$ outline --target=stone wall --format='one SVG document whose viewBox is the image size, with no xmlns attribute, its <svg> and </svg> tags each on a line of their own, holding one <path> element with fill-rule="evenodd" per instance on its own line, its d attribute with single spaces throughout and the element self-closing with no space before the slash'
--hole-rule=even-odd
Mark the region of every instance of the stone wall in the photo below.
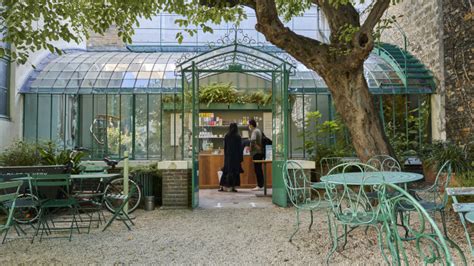
<svg viewBox="0 0 474 266">
<path fill-rule="evenodd" d="M 441 24 L 442 20 L 441 16 L 442 12 L 441 8 L 441 4 L 439 0 L 404 0 L 397 4 L 392 6 L 387 10 L 386 17 L 397 16 L 397 22 L 402 30 L 406 35 L 408 43 L 408 51 L 414 55 L 427 66 L 429 70 L 433 72 L 437 85 L 439 85 L 443 79 L 442 52 L 442 37 L 441 39 L 442 29 Z M 382 40 L 403 47 L 403 40 L 402 33 L 398 30 L 396 26 L 392 26 L 392 28 L 383 32 Z M 438 86 L 439 91 L 443 90 L 443 86 Z"/>
<path fill-rule="evenodd" d="M 443 0 L 444 34 L 443 33 L 444 45 L 444 55 L 446 98 L 446 116 L 447 124 L 446 129 L 448 138 L 457 142 L 464 143 L 473 140 L 474 126 L 474 39 L 474 11 L 469 4 L 469 0 Z"/>
<path fill-rule="evenodd" d="M 90 51 L 109 51 L 126 50 L 125 44 L 122 40 L 118 35 L 117 27 L 113 25 L 102 35 L 95 33 L 91 33 L 89 38 L 87 41 L 87 49 Z"/>
</svg>

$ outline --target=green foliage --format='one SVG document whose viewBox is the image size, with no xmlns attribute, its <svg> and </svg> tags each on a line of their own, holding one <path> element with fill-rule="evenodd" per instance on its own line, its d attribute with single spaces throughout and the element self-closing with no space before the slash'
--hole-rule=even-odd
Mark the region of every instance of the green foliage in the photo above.
<svg viewBox="0 0 474 266">
<path fill-rule="evenodd" d="M 160 172 L 157 167 L 157 163 L 153 164 L 136 166 L 130 167 L 130 174 L 139 180 L 144 177 L 149 180 L 152 180 L 153 187 L 149 187 L 149 184 L 145 185 L 144 183 L 143 191 L 145 196 L 150 196 L 154 195 L 158 197 L 159 203 L 161 205 L 162 193 L 162 176 Z M 123 175 L 123 168 L 122 173 Z"/>
<path fill-rule="evenodd" d="M 429 110 L 429 105 L 427 101 L 421 102 L 419 107 L 409 110 L 405 118 L 405 96 L 391 96 L 394 101 L 384 101 L 384 109 L 385 131 L 397 156 L 400 160 L 406 156 L 411 156 L 416 155 L 418 150 L 425 144 L 428 142 Z M 421 135 L 421 144 L 420 141 L 420 133 Z"/>
<path fill-rule="evenodd" d="M 435 167 L 435 169 L 442 165 L 442 164 L 448 160 L 451 162 L 452 170 L 457 174 L 461 174 L 469 172 L 472 172 L 472 159 L 466 159 L 466 155 L 463 148 L 451 142 L 444 142 L 438 141 L 431 144 L 426 144 L 420 149 L 418 153 L 423 162 L 431 166 Z"/>
<path fill-rule="evenodd" d="M 39 144 L 22 141 L 17 141 L 7 148 L 4 152 L 0 153 L 0 165 L 5 166 L 24 166 L 47 165 L 65 165 L 71 163 L 73 167 L 72 172 L 75 173 L 79 172 L 78 166 L 80 162 L 85 155 L 83 152 L 77 152 L 72 155 L 71 150 L 57 149 L 54 143 L 48 142 L 45 144 Z"/>
<path fill-rule="evenodd" d="M 264 106 L 270 104 L 272 100 L 272 94 L 266 92 L 262 90 L 258 90 L 251 93 L 240 92 L 236 90 L 234 86 L 230 83 L 213 83 L 206 86 L 202 86 L 199 90 L 199 101 L 207 105 L 208 106 L 212 103 L 237 103 L 241 104 L 252 103 Z"/>
<path fill-rule="evenodd" d="M 25 166 L 40 165 L 42 157 L 38 151 L 38 145 L 34 143 L 30 143 L 23 141 L 16 141 L 10 146 L 5 149 L 0 155 L 0 165 L 5 166 Z"/>
<path fill-rule="evenodd" d="M 213 83 L 206 86 L 202 86 L 199 90 L 199 102 L 207 104 L 208 107 L 212 103 L 233 103 L 237 102 L 238 96 L 237 91 L 234 86 L 230 83 Z"/>
<path fill-rule="evenodd" d="M 322 114 L 318 111 L 313 112 L 306 113 L 306 118 L 304 119 L 305 129 L 303 133 L 305 136 L 304 148 L 309 155 L 311 159 L 315 160 L 318 166 L 320 160 L 325 157 L 341 157 L 351 155 L 353 154 L 353 147 L 346 142 L 344 135 L 344 127 L 341 120 L 337 118 L 334 120 L 322 121 Z"/>
<path fill-rule="evenodd" d="M 240 103 L 252 103 L 257 104 L 263 106 L 271 104 L 272 100 L 272 94 L 270 93 L 266 93 L 265 91 L 261 90 L 257 90 L 257 91 L 250 93 L 245 93 L 240 96 L 241 100 Z"/>
<path fill-rule="evenodd" d="M 72 168 L 71 171 L 73 174 L 81 172 L 80 171 L 79 163 L 86 154 L 80 151 L 74 153 L 69 149 L 63 150 L 65 149 L 57 149 L 56 144 L 49 142 L 45 145 L 38 147 L 38 151 L 41 157 L 41 165 L 64 165 L 71 164 Z"/>
<path fill-rule="evenodd" d="M 29 53 L 42 49 L 48 50 L 52 53 L 61 54 L 61 50 L 56 47 L 56 42 L 62 40 L 69 42 L 79 43 L 89 38 L 92 32 L 102 34 L 114 24 L 119 35 L 125 43 L 131 43 L 134 32 L 134 27 L 139 26 L 138 20 L 142 18 L 149 19 L 163 12 L 174 13 L 182 16 L 175 20 L 175 23 L 181 26 L 183 30 L 175 35 L 176 39 L 181 42 L 184 37 L 184 33 L 192 36 L 197 33 L 197 28 L 201 28 L 203 32 L 212 33 L 213 29 L 210 25 L 231 22 L 238 24 L 247 17 L 243 6 L 254 6 L 255 2 L 244 0 L 232 0 L 228 1 L 216 0 L 194 0 L 190 1 L 176 0 L 159 0 L 97 1 L 86 0 L 82 1 L 21 0 L 4 0 L 0 6 L 0 15 L 3 22 L 2 33 L 2 42 L 12 44 L 16 49 L 0 48 L 0 57 L 10 55 L 12 59 L 20 63 L 26 63 Z M 293 17 L 301 14 L 313 5 L 313 1 L 307 0 L 274 0 L 279 15 L 284 21 L 288 21 Z M 367 2 L 363 0 L 326 0 L 334 7 L 338 8 L 342 6 Z M 392 0 L 393 4 L 401 0 Z"/>
</svg>

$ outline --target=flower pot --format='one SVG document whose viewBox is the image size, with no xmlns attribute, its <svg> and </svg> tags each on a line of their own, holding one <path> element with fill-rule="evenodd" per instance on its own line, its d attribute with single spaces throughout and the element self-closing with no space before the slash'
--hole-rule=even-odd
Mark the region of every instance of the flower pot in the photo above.
<svg viewBox="0 0 474 266">
<path fill-rule="evenodd" d="M 423 172 L 424 180 L 426 183 L 432 184 L 435 182 L 437 173 L 436 169 L 437 168 L 432 165 L 429 165 L 425 163 L 422 164 L 423 168 Z"/>
</svg>

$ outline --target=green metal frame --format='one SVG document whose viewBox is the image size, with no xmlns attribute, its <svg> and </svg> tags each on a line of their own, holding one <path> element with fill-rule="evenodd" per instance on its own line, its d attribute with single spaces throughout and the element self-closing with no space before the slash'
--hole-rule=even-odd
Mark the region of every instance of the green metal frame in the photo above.
<svg viewBox="0 0 474 266">
<path fill-rule="evenodd" d="M 288 100 L 288 88 L 290 71 L 295 67 L 280 58 L 251 46 L 238 43 L 237 36 L 232 44 L 222 46 L 196 56 L 179 60 L 177 67 L 182 78 L 182 89 L 181 93 L 182 101 L 182 149 L 183 159 L 187 157 L 187 147 L 184 137 L 187 126 L 184 121 L 186 112 L 192 113 L 192 144 L 191 159 L 193 168 L 192 173 L 192 208 L 198 207 L 199 201 L 199 171 L 198 167 L 199 143 L 198 134 L 199 130 L 197 122 L 200 108 L 198 95 L 200 79 L 209 75 L 219 73 L 243 73 L 271 79 L 272 83 L 273 121 L 273 144 L 272 185 L 273 190 L 272 197 L 273 202 L 280 206 L 287 206 L 287 198 L 282 173 L 282 167 L 288 156 Z M 190 92 L 192 96 L 191 102 L 187 102 L 185 95 Z M 230 63 L 224 59 L 229 57 L 233 58 Z M 266 75 L 257 75 L 261 73 Z M 262 61 L 264 64 L 259 65 Z"/>
</svg>

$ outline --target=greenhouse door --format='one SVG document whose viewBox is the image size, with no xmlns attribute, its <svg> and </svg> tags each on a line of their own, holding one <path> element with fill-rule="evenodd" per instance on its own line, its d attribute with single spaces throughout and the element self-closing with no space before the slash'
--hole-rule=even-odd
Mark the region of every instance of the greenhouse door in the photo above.
<svg viewBox="0 0 474 266">
<path fill-rule="evenodd" d="M 272 138 L 273 143 L 272 148 L 272 202 L 277 205 L 283 207 L 287 207 L 287 194 L 283 178 L 283 165 L 287 159 L 288 139 L 288 72 L 285 64 L 280 65 L 272 75 L 272 127 L 273 131 Z"/>
</svg>

